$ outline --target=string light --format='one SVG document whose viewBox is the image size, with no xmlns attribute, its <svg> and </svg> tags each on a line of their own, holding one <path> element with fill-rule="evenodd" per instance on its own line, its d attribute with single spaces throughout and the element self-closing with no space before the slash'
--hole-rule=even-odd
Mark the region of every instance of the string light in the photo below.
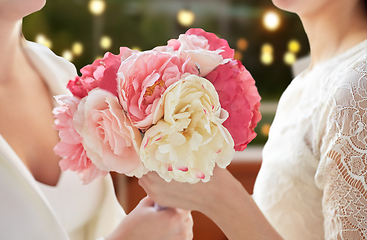
<svg viewBox="0 0 367 240">
<path fill-rule="evenodd" d="M 75 42 L 72 46 L 72 52 L 74 55 L 79 56 L 83 53 L 83 45 L 79 42 Z"/>
<path fill-rule="evenodd" d="M 91 0 L 89 3 L 89 9 L 92 14 L 97 16 L 102 14 L 104 12 L 106 5 L 104 1 L 105 0 Z"/>
<path fill-rule="evenodd" d="M 277 12 L 271 11 L 269 11 L 265 13 L 263 17 L 263 23 L 266 29 L 270 30 L 271 31 L 275 31 L 280 25 L 280 17 Z"/>
<path fill-rule="evenodd" d="M 112 39 L 108 36 L 103 36 L 100 40 L 100 44 L 101 48 L 106 50 L 110 48 L 112 45 Z"/>
<path fill-rule="evenodd" d="M 181 9 L 177 14 L 177 19 L 180 24 L 185 27 L 190 27 L 193 23 L 195 19 L 195 15 L 192 11 L 185 9 Z"/>
</svg>

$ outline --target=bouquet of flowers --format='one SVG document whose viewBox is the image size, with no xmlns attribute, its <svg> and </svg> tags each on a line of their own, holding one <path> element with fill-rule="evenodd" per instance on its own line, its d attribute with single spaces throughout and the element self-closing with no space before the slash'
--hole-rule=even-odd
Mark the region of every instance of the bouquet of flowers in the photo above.
<svg viewBox="0 0 367 240">
<path fill-rule="evenodd" d="M 234 50 L 230 48 L 226 40 L 217 38 L 215 34 L 206 32 L 201 29 L 191 29 L 177 39 L 169 40 L 167 45 L 141 52 L 124 47 L 120 48 L 119 56 L 107 52 L 102 59 L 98 59 L 81 69 L 82 76 L 69 81 L 67 86 L 73 96 L 55 96 L 60 106 L 54 109 L 55 125 L 61 140 L 53 149 L 61 158 L 60 165 L 62 170 L 70 170 L 78 172 L 82 181 L 87 184 L 99 176 L 103 176 L 112 171 L 132 176 L 140 177 L 150 171 L 155 171 L 166 181 L 173 180 L 192 183 L 209 181 L 216 164 L 223 169 L 231 162 L 235 150 L 242 151 L 256 135 L 254 129 L 261 117 L 259 112 L 260 98 L 254 81 L 250 74 L 239 61 L 234 60 Z"/>
</svg>

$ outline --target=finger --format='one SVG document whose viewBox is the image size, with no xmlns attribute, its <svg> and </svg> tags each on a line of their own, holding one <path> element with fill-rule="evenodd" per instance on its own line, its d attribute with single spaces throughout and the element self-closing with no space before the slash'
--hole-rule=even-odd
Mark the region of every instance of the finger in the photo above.
<svg viewBox="0 0 367 240">
<path fill-rule="evenodd" d="M 147 196 L 143 198 L 139 203 L 140 206 L 151 207 L 155 206 L 154 205 L 154 201 L 150 198 L 148 197 L 150 196 Z"/>
<path fill-rule="evenodd" d="M 146 182 L 148 181 L 147 177 L 145 175 L 140 178 L 138 180 L 139 185 L 142 187 L 146 186 Z"/>
<path fill-rule="evenodd" d="M 147 194 L 153 201 L 157 201 L 157 200 L 158 194 L 157 196 L 159 185 L 155 184 L 154 183 L 150 178 L 152 177 L 148 176 L 147 176 L 148 174 L 150 175 L 150 173 L 147 174 L 147 175 L 145 175 L 141 178 L 140 178 L 138 182 L 139 184 L 144 190 Z M 152 175 L 153 179 L 155 177 L 153 173 Z M 157 176 L 159 177 L 158 174 Z"/>
<path fill-rule="evenodd" d="M 161 181 L 165 181 L 157 174 L 159 173 L 154 172 L 150 172 L 148 173 L 143 176 L 146 182 L 147 181 L 152 182 Z"/>
<path fill-rule="evenodd" d="M 191 212 L 192 211 L 180 209 L 176 209 L 179 214 L 181 215 L 185 222 L 189 222 L 188 223 L 193 221 L 192 215 Z"/>
<path fill-rule="evenodd" d="M 155 197 L 154 198 L 154 194 L 150 189 L 144 180 L 139 179 L 139 184 L 144 190 L 151 200 L 154 201 Z"/>
<path fill-rule="evenodd" d="M 176 208 L 178 212 L 184 215 L 191 215 L 191 210 L 182 209 L 180 208 Z"/>
<path fill-rule="evenodd" d="M 141 177 L 138 181 L 139 185 L 143 187 L 147 187 L 152 184 L 151 175 L 151 173 L 149 173 Z"/>
</svg>

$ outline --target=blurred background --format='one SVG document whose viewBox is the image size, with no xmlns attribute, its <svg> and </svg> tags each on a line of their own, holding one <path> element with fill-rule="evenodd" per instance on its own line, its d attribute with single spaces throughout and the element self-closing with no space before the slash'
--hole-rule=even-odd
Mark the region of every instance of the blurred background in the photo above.
<svg viewBox="0 0 367 240">
<path fill-rule="evenodd" d="M 168 39 L 176 38 L 190 28 L 202 28 L 207 31 L 215 33 L 220 37 L 228 40 L 230 47 L 236 50 L 235 57 L 243 63 L 253 76 L 263 100 L 263 118 L 256 130 L 259 136 L 250 144 L 259 146 L 266 141 L 268 129 L 273 117 L 277 101 L 284 90 L 292 79 L 291 65 L 298 59 L 309 53 L 309 45 L 299 18 L 294 14 L 282 11 L 274 7 L 271 0 L 53 0 L 47 2 L 46 6 L 40 11 L 25 18 L 23 26 L 23 33 L 27 39 L 43 44 L 50 48 L 58 55 L 62 56 L 75 64 L 78 69 L 100 57 L 107 51 L 118 54 L 120 46 L 126 46 L 133 49 L 148 50 L 160 45 L 165 45 Z"/>
<path fill-rule="evenodd" d="M 270 125 L 273 119 L 279 98 L 293 78 L 292 65 L 298 60 L 309 54 L 309 45 L 301 23 L 298 17 L 294 14 L 282 11 L 274 7 L 271 0 L 49 0 L 42 10 L 25 18 L 23 26 L 23 32 L 26 39 L 46 45 L 56 53 L 74 63 L 78 69 L 93 62 L 97 58 L 101 58 L 106 51 L 118 54 L 120 46 L 126 46 L 133 49 L 148 50 L 160 45 L 166 45 L 167 40 L 176 38 L 190 28 L 201 28 L 227 40 L 231 48 L 235 49 L 235 58 L 241 61 L 253 76 L 262 99 L 261 112 L 263 116 L 256 129 L 258 136 L 243 153 L 236 155 L 235 159 L 228 168 L 241 182 L 251 195 L 253 184 L 261 164 L 261 149 L 267 138 Z M 128 213 L 145 194 L 140 188 L 135 179 L 129 178 L 120 181 L 120 201 Z M 194 229 L 195 239 L 206 240 L 226 239 L 219 229 L 204 216 L 195 213 L 194 217 L 195 223 Z"/>
</svg>

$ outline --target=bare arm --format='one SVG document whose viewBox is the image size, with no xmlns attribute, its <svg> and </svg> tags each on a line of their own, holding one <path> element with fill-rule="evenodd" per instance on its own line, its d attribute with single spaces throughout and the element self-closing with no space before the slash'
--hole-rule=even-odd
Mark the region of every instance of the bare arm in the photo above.
<svg viewBox="0 0 367 240">
<path fill-rule="evenodd" d="M 189 210 L 196 210 L 201 212 L 214 221 L 221 229 L 228 238 L 233 240 L 244 239 L 282 239 L 279 235 L 269 223 L 263 215 L 252 198 L 242 186 L 227 170 L 216 167 L 213 175 L 210 181 L 206 183 L 200 182 L 196 184 L 181 183 L 173 181 L 168 183 L 163 180 L 155 173 L 150 173 L 139 180 L 140 184 L 154 201 L 161 205 L 171 207 L 176 207 Z"/>
</svg>

